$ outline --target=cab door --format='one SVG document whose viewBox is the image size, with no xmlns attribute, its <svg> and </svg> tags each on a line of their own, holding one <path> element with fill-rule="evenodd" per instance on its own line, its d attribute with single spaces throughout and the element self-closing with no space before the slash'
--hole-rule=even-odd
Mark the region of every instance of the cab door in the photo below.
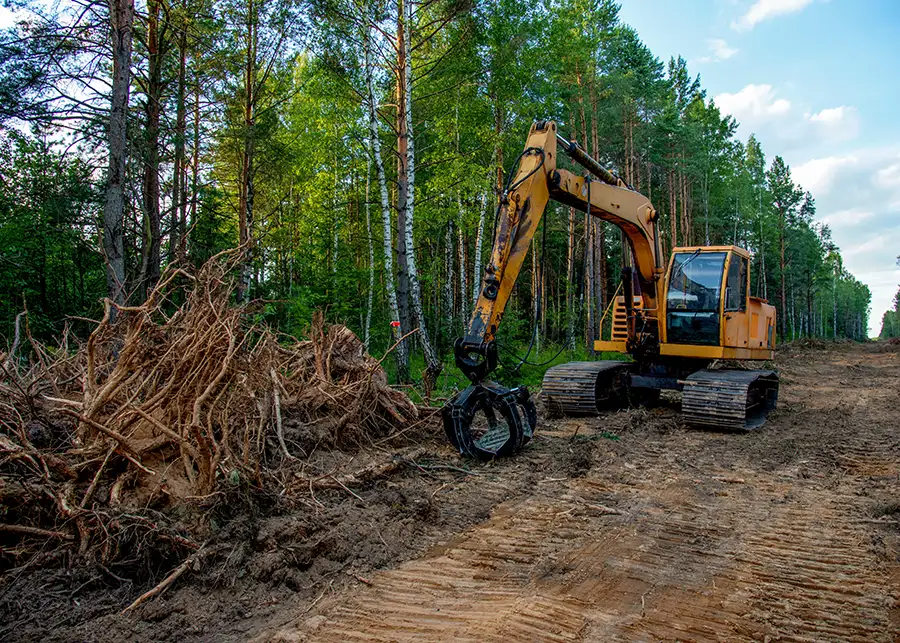
<svg viewBox="0 0 900 643">
<path fill-rule="evenodd" d="M 723 346 L 743 348 L 749 346 L 750 322 L 748 311 L 749 265 L 748 259 L 734 252 L 730 252 L 727 268 L 723 298 L 724 336 Z"/>
</svg>

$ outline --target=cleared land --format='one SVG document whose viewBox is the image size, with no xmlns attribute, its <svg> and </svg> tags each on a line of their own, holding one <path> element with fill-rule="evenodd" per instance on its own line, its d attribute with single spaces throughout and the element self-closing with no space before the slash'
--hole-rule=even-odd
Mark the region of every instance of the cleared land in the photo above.
<svg viewBox="0 0 900 643">
<path fill-rule="evenodd" d="M 890 642 L 900 640 L 900 352 L 896 346 L 877 344 L 806 347 L 781 352 L 778 365 L 782 374 L 780 408 L 762 430 L 741 436 L 682 428 L 673 404 L 608 414 L 598 418 L 545 421 L 535 442 L 518 458 L 485 466 L 457 461 L 438 437 L 419 436 L 412 445 L 391 453 L 414 452 L 415 458 L 364 484 L 315 492 L 320 510 L 234 520 L 231 548 L 171 592 L 124 617 L 107 613 L 126 598 L 102 583 L 56 601 L 46 599 L 38 619 L 18 618 L 18 630 L 6 637 L 48 641 L 100 640 L 285 641 L 831 641 Z M 352 472 L 390 456 L 376 449 L 340 466 Z M 28 581 L 12 592 L 26 601 Z"/>
</svg>

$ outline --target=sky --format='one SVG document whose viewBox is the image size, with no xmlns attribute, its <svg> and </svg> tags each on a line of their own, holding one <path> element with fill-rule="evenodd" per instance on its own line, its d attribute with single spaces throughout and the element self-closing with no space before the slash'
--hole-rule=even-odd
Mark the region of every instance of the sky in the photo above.
<svg viewBox="0 0 900 643">
<path fill-rule="evenodd" d="M 870 334 L 878 334 L 883 313 L 889 308 L 900 281 L 900 269 L 895 262 L 900 250 L 900 83 L 897 78 L 900 67 L 900 0 L 621 0 L 621 19 L 635 28 L 644 42 L 662 61 L 682 54 L 693 74 L 699 74 L 709 97 L 740 123 L 738 134 L 743 141 L 755 132 L 769 160 L 779 154 L 790 164 L 795 181 L 815 196 L 818 220 L 828 224 L 845 260 L 845 267 L 872 290 Z M 12 14 L 0 6 L 0 28 L 12 23 Z"/>
<path fill-rule="evenodd" d="M 900 39 L 900 0 L 621 0 L 621 20 L 632 26 L 655 55 L 664 61 L 681 54 L 692 74 L 700 74 L 703 87 L 723 112 L 732 114 L 739 123 L 738 136 L 745 141 L 754 132 L 762 144 L 768 163 L 778 154 L 790 165 L 794 180 L 815 196 L 818 220 L 828 224 L 844 258 L 845 267 L 873 291 L 869 334 L 878 335 L 883 313 L 889 309 L 900 282 L 900 268 L 895 264 L 900 251 Z"/>
</svg>

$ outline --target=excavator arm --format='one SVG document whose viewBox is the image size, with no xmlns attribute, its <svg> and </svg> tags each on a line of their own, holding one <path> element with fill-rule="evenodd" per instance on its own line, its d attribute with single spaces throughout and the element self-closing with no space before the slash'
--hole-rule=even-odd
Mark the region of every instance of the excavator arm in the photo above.
<svg viewBox="0 0 900 643">
<path fill-rule="evenodd" d="M 554 121 L 541 121 L 532 126 L 518 169 L 502 195 L 491 259 L 486 268 L 481 290 L 466 335 L 455 343 L 456 364 L 471 381 L 480 383 L 497 366 L 497 350 L 494 339 L 534 235 L 551 199 L 573 207 L 619 227 L 628 241 L 635 264 L 634 268 L 646 308 L 655 309 L 664 270 L 656 227 L 657 214 L 649 200 L 629 187 L 620 179 L 603 168 L 576 144 L 561 137 Z M 589 172 L 590 176 L 582 177 L 556 166 L 560 149 Z M 633 321 L 629 326 L 631 335 L 635 332 Z"/>
<path fill-rule="evenodd" d="M 657 214 L 648 199 L 630 188 L 620 179 L 603 168 L 577 145 L 559 135 L 555 121 L 540 121 L 533 125 L 516 170 L 501 195 L 491 259 L 486 268 L 481 290 L 466 334 L 455 343 L 455 363 L 473 384 L 449 401 L 442 410 L 445 431 L 449 440 L 464 455 L 485 459 L 513 454 L 532 436 L 536 422 L 536 408 L 525 387 L 509 389 L 485 379 L 498 365 L 498 353 L 495 336 L 531 243 L 550 200 L 555 200 L 618 226 L 624 233 L 634 265 L 622 270 L 627 302 L 629 345 L 635 346 L 637 315 L 657 310 L 661 296 L 664 270 L 657 232 Z M 560 150 L 590 173 L 584 178 L 557 166 L 558 154 Z M 639 288 L 643 303 L 639 312 L 633 310 L 633 285 Z"/>
</svg>

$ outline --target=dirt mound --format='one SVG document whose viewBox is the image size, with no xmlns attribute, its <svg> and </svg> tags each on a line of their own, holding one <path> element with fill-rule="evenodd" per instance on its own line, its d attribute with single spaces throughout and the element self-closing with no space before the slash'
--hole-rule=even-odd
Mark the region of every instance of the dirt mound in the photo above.
<svg viewBox="0 0 900 643">
<path fill-rule="evenodd" d="M 349 448 L 388 436 L 419 415 L 407 396 L 390 388 L 380 362 L 365 354 L 363 343 L 345 326 L 329 326 L 316 314 L 306 342 L 280 337 L 253 320 L 252 308 L 231 302 L 241 252 L 234 250 L 217 255 L 193 275 L 180 268 L 169 269 L 143 306 L 127 307 L 105 301 L 105 314 L 86 343 L 70 350 L 68 335 L 54 350 L 32 342 L 37 358 L 29 368 L 18 369 L 14 360 L 0 355 L 0 571 L 91 561 L 103 565 L 128 562 L 108 574 L 146 582 L 183 560 L 174 578 L 209 552 L 201 543 L 211 539 L 209 507 L 228 505 L 235 497 L 283 493 L 290 468 L 301 469 L 309 452 L 318 447 Z"/>
</svg>

